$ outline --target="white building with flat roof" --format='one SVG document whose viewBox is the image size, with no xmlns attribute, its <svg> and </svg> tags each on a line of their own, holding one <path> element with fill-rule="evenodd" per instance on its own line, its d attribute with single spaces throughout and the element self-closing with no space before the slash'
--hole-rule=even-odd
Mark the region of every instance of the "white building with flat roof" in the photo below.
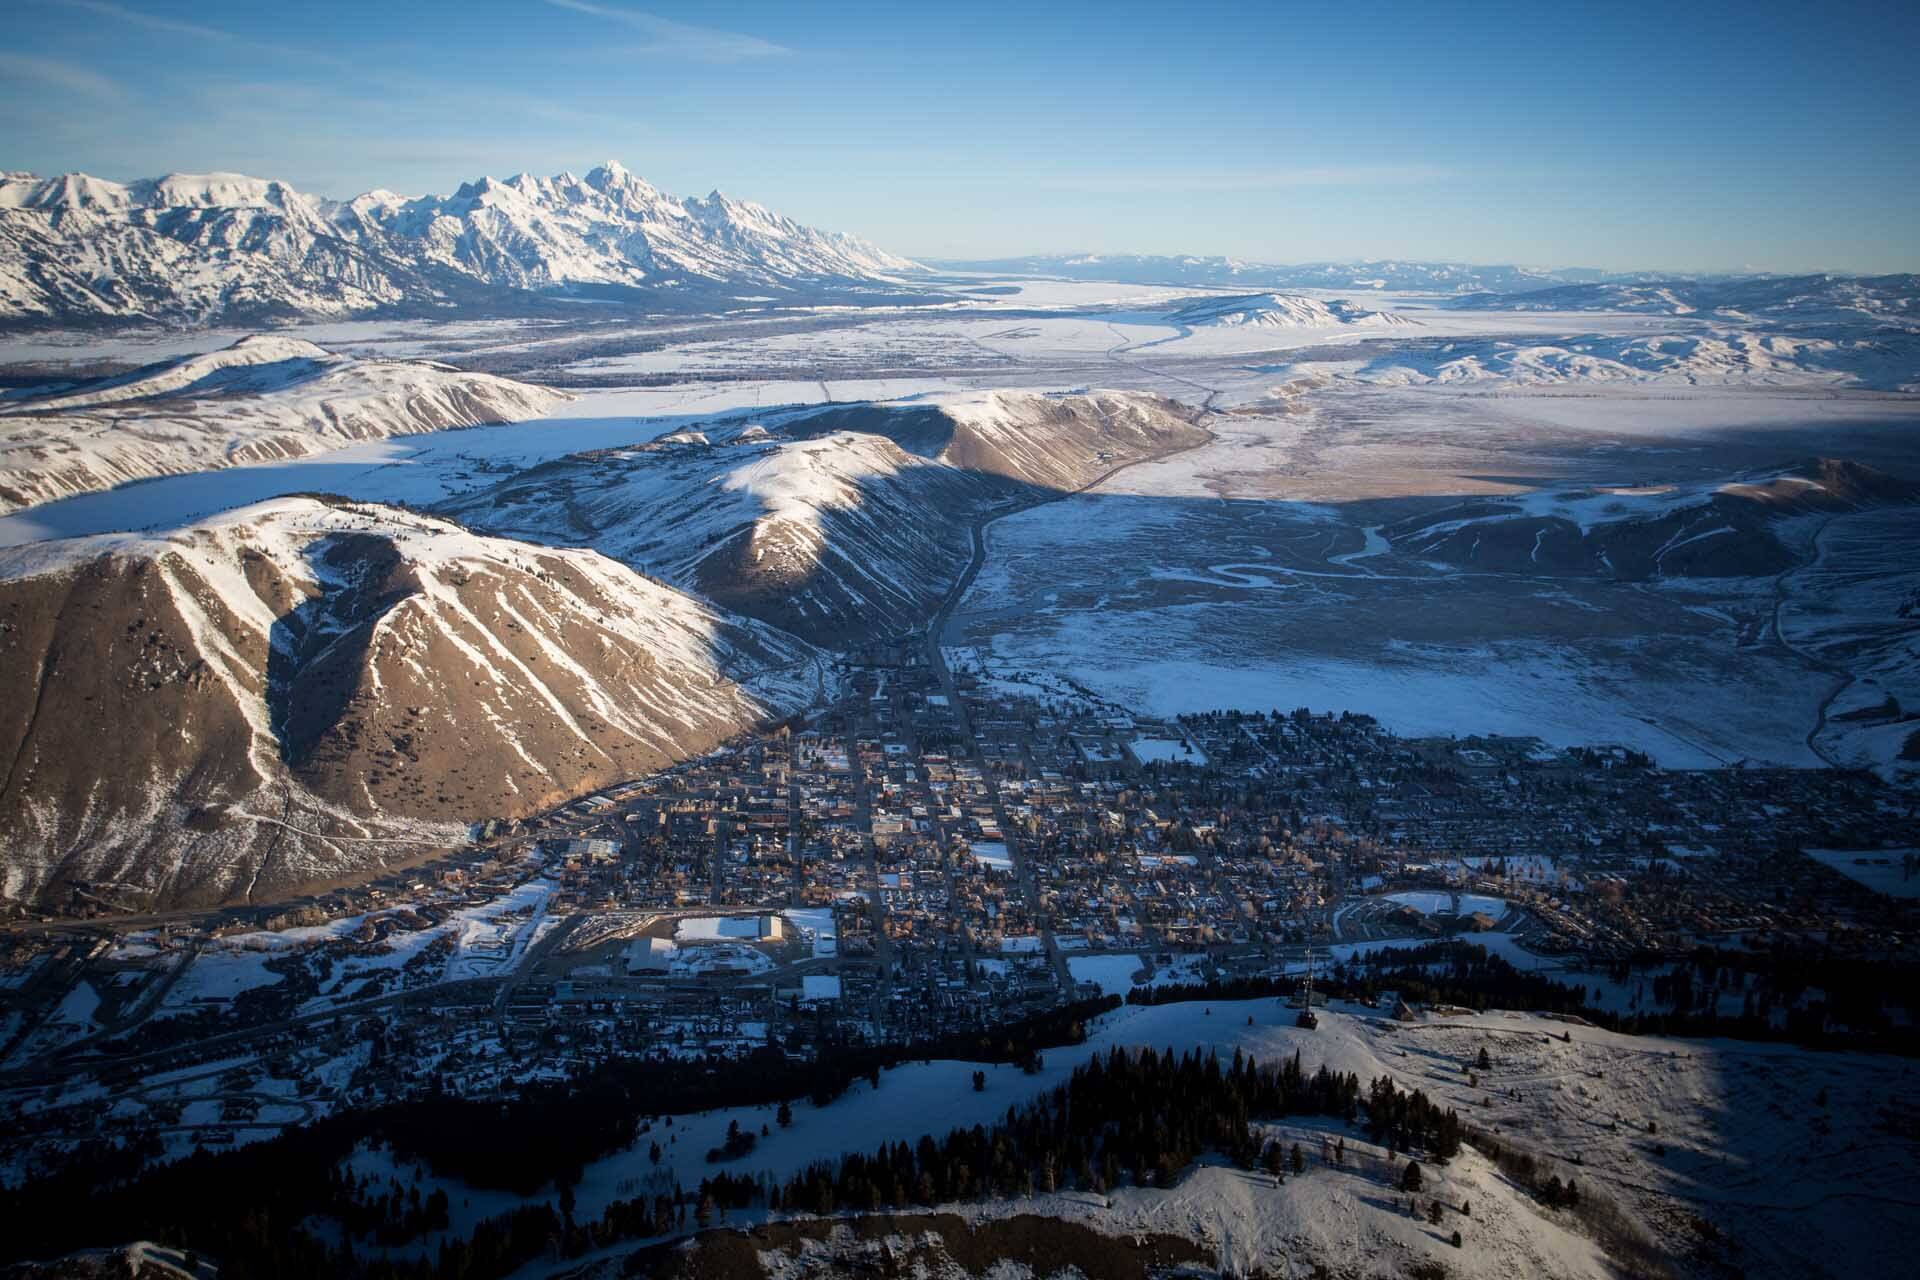
<svg viewBox="0 0 1920 1280">
<path fill-rule="evenodd" d="M 644 937 L 633 940 L 625 950 L 624 957 L 626 972 L 630 975 L 653 973 L 664 974 L 668 972 L 677 949 L 673 941 L 655 937 Z"/>
</svg>

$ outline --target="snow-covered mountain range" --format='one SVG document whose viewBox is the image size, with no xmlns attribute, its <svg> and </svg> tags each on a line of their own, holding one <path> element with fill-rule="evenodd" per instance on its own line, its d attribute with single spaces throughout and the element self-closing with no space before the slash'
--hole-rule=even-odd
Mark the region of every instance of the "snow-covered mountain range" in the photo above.
<svg viewBox="0 0 1920 1280">
<path fill-rule="evenodd" d="M 871 284 L 916 265 L 852 236 L 808 227 L 760 206 L 714 192 L 705 198 L 675 199 L 610 161 L 582 176 L 480 178 L 448 196 L 409 197 L 376 190 L 341 202 L 304 194 L 281 182 L 231 174 L 175 175 L 123 184 L 75 173 L 46 179 L 18 172 L 0 176 L 0 322 L 149 321 L 188 323 L 384 313 L 444 314 L 463 308 L 521 310 L 554 291 L 618 297 L 704 296 L 739 288 L 778 292 Z"/>
<path fill-rule="evenodd" d="M 809 703 L 830 679 L 811 645 L 697 600 L 591 551 L 544 548 L 476 535 L 448 522 L 378 505 L 288 497 L 159 535 L 119 535 L 43 543 L 0 555 L 0 684 L 0 752 L 15 763 L 0 783 L 0 830 L 5 830 L 4 897 L 17 901 L 82 884 L 113 904 L 205 902 L 256 894 L 387 862 L 429 842 L 445 845 L 476 815 L 524 815 L 604 781 L 641 774 L 708 749 L 748 725 Z"/>
<path fill-rule="evenodd" d="M 118 377 L 0 392 L 0 513 L 131 480 L 318 454 L 362 440 L 537 417 L 571 397 L 562 392 L 424 361 L 362 359 L 337 355 L 309 342 L 275 335 L 254 335 L 219 350 L 150 365 Z"/>
</svg>

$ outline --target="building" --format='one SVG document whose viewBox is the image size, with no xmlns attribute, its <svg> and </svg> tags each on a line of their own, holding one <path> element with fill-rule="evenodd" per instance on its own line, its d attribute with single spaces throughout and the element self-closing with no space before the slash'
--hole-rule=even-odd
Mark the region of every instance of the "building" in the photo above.
<svg viewBox="0 0 1920 1280">
<path fill-rule="evenodd" d="M 664 974 L 669 970 L 676 948 L 674 943 L 667 939 L 652 937 L 635 939 L 626 949 L 624 957 L 626 970 L 629 975 L 644 974 Z"/>
</svg>

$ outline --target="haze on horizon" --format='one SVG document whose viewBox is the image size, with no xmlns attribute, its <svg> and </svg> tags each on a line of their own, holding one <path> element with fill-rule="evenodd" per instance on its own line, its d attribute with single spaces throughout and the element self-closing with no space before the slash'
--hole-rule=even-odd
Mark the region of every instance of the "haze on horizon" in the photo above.
<svg viewBox="0 0 1920 1280">
<path fill-rule="evenodd" d="M 375 188 L 444 193 L 481 174 L 581 172 L 610 157 L 672 193 L 718 188 L 917 258 L 1013 256 L 1049 251 L 1228 255 L 1275 262 L 1388 257 L 1650 269 L 1884 272 L 1920 270 L 1920 162 L 1907 123 L 1920 116 L 1920 10 L 1894 5 L 1481 5 L 1469 13 L 1416 4 L 1367 4 L 1336 22 L 1312 7 L 1058 5 L 1039 13 L 1002 3 L 924 10 L 738 2 L 636 6 L 591 0 L 433 0 L 401 7 L 349 0 L 297 16 L 225 0 L 184 8 L 150 0 L 18 0 L 0 63 L 0 167 L 128 179 L 176 171 L 241 171 L 338 198 Z"/>
</svg>

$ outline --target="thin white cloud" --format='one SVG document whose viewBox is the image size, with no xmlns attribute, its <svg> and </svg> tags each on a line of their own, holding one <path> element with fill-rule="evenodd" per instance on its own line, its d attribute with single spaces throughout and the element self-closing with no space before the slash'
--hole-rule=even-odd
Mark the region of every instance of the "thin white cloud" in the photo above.
<svg viewBox="0 0 1920 1280">
<path fill-rule="evenodd" d="M 151 14 L 102 0 L 60 0 L 65 7 L 90 12 L 100 16 L 134 24 L 153 30 L 211 40 L 232 41 L 238 39 L 233 34 L 216 28 Z"/>
<path fill-rule="evenodd" d="M 1054 189 L 1106 194 L 1149 192 L 1186 192 L 1227 193 L 1309 188 L 1413 186 L 1445 181 L 1457 176 L 1457 172 L 1442 166 L 1418 163 L 1401 165 L 1325 166 L 1239 171 L 1144 171 L 1136 173 L 1073 175 L 1035 175 L 1035 185 Z"/>
<path fill-rule="evenodd" d="M 755 36 L 679 22 L 641 11 L 580 0 L 544 0 L 548 6 L 624 24 L 648 38 L 646 44 L 631 48 L 630 52 L 663 53 L 710 62 L 731 62 L 790 55 L 792 49 Z"/>
<path fill-rule="evenodd" d="M 105 0 L 52 0 L 64 8 L 83 11 L 120 23 L 191 40 L 210 42 L 281 58 L 301 60 L 317 65 L 344 69 L 351 65 L 344 60 L 318 51 L 257 40 L 221 28 L 149 13 Z"/>
<path fill-rule="evenodd" d="M 125 96 L 122 88 L 112 80 L 88 69 L 57 60 L 0 51 L 0 73 L 30 79 L 48 85 L 101 98 L 116 99 Z"/>
</svg>

